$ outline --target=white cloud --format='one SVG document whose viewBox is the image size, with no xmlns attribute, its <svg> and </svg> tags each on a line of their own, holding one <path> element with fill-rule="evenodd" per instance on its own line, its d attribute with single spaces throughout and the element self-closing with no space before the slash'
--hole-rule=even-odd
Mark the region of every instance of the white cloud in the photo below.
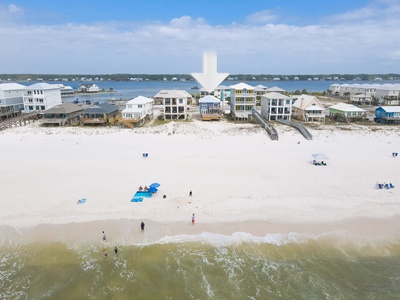
<svg viewBox="0 0 400 300">
<path fill-rule="evenodd" d="M 0 27 L 0 36 L 8 43 L 7 47 L 0 48 L 0 63 L 3 73 L 177 73 L 189 73 L 201 71 L 203 50 L 214 49 L 218 53 L 219 70 L 231 73 L 261 73 L 272 74 L 321 73 L 385 73 L 396 72 L 400 69 L 398 36 L 400 36 L 400 19 L 387 12 L 386 17 L 370 20 L 365 13 L 362 19 L 355 23 L 353 18 L 347 18 L 345 22 L 310 26 L 299 26 L 283 24 L 263 23 L 232 24 L 224 26 L 211 26 L 203 19 L 194 19 L 189 16 L 176 18 L 167 23 L 156 22 L 143 24 L 114 22 L 90 24 L 67 24 L 58 26 L 18 25 L 10 24 Z M 385 6 L 375 13 L 383 15 L 389 6 Z"/>
<path fill-rule="evenodd" d="M 9 4 L 8 7 L 8 12 L 11 14 L 17 14 L 22 12 L 23 11 L 22 8 L 21 8 L 14 4 Z"/>
<path fill-rule="evenodd" d="M 262 10 L 264 11 L 257 12 L 247 17 L 247 20 L 252 23 L 270 23 L 276 21 L 278 18 L 278 16 L 271 11 L 269 10 Z"/>
</svg>

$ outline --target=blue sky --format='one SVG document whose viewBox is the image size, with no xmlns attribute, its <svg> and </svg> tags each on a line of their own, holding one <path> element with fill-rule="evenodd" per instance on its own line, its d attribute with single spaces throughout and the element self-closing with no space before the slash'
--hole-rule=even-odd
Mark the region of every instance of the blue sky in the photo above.
<svg viewBox="0 0 400 300">
<path fill-rule="evenodd" d="M 218 71 L 233 74 L 241 73 L 264 74 L 395 73 L 400 73 L 400 0 L 246 0 L 163 0 L 146 0 L 92 1 L 76 0 L 62 1 L 38 0 L 0 1 L 0 34 L 2 42 L 0 49 L 0 73 L 108 74 L 115 73 L 187 73 L 201 72 L 203 52 L 212 50 L 218 54 Z"/>
</svg>

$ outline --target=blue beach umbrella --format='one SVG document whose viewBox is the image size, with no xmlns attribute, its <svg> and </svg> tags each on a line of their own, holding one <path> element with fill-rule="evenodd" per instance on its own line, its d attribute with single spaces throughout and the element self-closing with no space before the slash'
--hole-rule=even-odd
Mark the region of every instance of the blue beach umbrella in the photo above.
<svg viewBox="0 0 400 300">
<path fill-rule="evenodd" d="M 152 193 L 156 193 L 157 192 L 157 188 L 153 187 L 150 187 L 148 190 L 148 192 Z"/>
<path fill-rule="evenodd" d="M 151 188 L 152 187 L 157 188 L 161 185 L 158 183 L 152 183 L 152 185 L 151 183 L 149 187 Z"/>
</svg>

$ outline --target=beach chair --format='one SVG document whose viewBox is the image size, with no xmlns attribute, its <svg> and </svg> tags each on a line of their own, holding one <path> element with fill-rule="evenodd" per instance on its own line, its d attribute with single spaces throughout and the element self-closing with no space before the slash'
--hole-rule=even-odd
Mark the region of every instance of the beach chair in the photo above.
<svg viewBox="0 0 400 300">
<path fill-rule="evenodd" d="M 391 182 L 389 185 L 390 188 L 394 188 L 395 187 Z"/>
<path fill-rule="evenodd" d="M 382 189 L 383 188 L 383 184 L 378 184 L 377 187 L 378 185 L 378 189 Z"/>
<path fill-rule="evenodd" d="M 389 185 L 389 184 L 385 184 L 384 186 L 387 190 L 388 189 L 390 188 Z"/>
</svg>

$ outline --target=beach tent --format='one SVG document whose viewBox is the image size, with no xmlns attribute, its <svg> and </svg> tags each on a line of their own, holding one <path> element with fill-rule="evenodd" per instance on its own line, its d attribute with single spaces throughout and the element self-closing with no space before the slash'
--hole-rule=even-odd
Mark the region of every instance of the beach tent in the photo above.
<svg viewBox="0 0 400 300">
<path fill-rule="evenodd" d="M 326 160 L 330 159 L 323 154 L 321 153 L 314 153 L 313 155 L 312 153 L 312 158 L 313 156 L 314 160 L 323 160 L 321 161 Z"/>
</svg>

